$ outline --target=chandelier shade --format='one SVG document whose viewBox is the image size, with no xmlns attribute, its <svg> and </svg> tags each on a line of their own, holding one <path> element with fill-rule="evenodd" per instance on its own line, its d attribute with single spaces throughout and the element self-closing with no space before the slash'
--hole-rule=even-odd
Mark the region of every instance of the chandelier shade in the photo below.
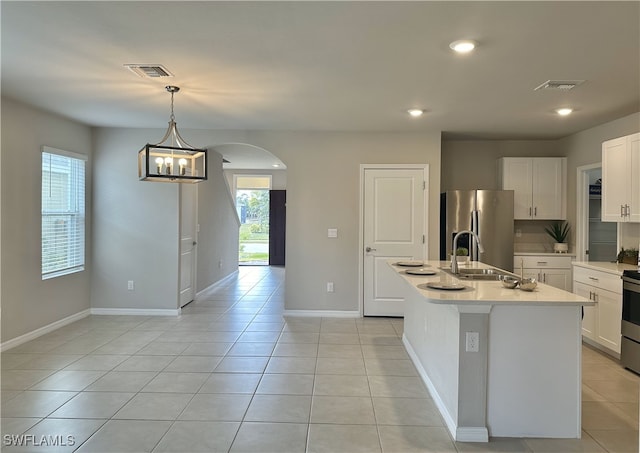
<svg viewBox="0 0 640 453">
<path fill-rule="evenodd" d="M 196 183 L 207 179 L 207 148 L 195 148 L 188 144 L 179 134 L 173 111 L 173 96 L 175 92 L 179 91 L 179 87 L 167 86 L 166 90 L 171 94 L 171 115 L 167 132 L 160 142 L 156 144 L 147 144 L 138 152 L 138 172 L 140 180 L 158 182 Z"/>
</svg>

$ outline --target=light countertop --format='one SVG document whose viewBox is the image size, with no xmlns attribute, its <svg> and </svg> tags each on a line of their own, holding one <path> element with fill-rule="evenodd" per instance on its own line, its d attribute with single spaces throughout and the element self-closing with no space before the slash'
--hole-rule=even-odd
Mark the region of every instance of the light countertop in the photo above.
<svg viewBox="0 0 640 453">
<path fill-rule="evenodd" d="M 570 257 L 575 258 L 576 254 L 572 252 L 565 253 L 547 252 L 514 252 L 514 256 L 549 256 Z"/>
<path fill-rule="evenodd" d="M 624 270 L 638 270 L 638 266 L 630 264 L 620 264 L 613 262 L 593 262 L 575 261 L 571 263 L 576 266 L 599 271 L 605 272 L 616 275 L 622 275 Z"/>
<path fill-rule="evenodd" d="M 504 288 L 500 281 L 485 281 L 459 279 L 439 268 L 449 267 L 451 263 L 444 261 L 425 261 L 424 266 L 432 269 L 438 273 L 432 276 L 412 275 L 404 273 L 410 267 L 403 267 L 395 265 L 396 260 L 389 260 L 389 264 L 406 282 L 426 299 L 433 303 L 463 305 L 526 305 L 530 306 L 543 305 L 571 306 L 580 305 L 595 305 L 592 301 L 572 293 L 541 283 L 531 292 L 515 289 Z M 465 289 L 452 291 L 427 289 L 417 286 L 427 283 L 437 283 L 465 285 Z M 474 268 L 490 268 L 492 267 L 475 261 L 463 267 Z"/>
</svg>

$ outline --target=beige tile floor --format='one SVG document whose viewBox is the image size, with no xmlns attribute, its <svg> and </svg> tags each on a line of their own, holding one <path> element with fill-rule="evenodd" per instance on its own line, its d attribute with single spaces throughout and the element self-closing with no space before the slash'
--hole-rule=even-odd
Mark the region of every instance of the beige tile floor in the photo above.
<svg viewBox="0 0 640 453">
<path fill-rule="evenodd" d="M 184 309 L 181 317 L 91 316 L 2 353 L 2 451 L 159 452 L 403 452 L 638 452 L 638 377 L 620 367 L 618 363 L 589 348 L 583 347 L 583 437 L 579 440 L 518 439 L 492 439 L 488 444 L 454 443 L 402 345 L 402 319 L 355 319 L 283 318 L 283 268 L 243 267 L 235 280 L 204 295 Z M 10 435 L 24 434 L 23 440 L 67 444 L 57 448 L 42 446 L 10 447 Z"/>
</svg>

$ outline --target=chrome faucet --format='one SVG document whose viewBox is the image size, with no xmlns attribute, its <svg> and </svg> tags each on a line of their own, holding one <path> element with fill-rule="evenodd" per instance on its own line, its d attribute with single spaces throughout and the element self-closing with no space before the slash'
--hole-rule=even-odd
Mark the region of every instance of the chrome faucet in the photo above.
<svg viewBox="0 0 640 453">
<path fill-rule="evenodd" d="M 453 241 L 453 250 L 451 256 L 451 272 L 454 274 L 458 274 L 459 270 L 456 255 L 458 239 L 461 234 L 467 233 L 472 235 L 476 240 L 478 244 L 478 249 L 480 253 L 484 253 L 484 249 L 481 243 L 479 236 L 475 232 L 468 230 L 462 230 L 455 235 Z"/>
</svg>

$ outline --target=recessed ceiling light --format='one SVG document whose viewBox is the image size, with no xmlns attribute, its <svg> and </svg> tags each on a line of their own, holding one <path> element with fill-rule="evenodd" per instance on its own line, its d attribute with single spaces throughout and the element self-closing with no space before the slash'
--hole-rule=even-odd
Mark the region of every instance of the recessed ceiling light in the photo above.
<svg viewBox="0 0 640 453">
<path fill-rule="evenodd" d="M 572 113 L 574 109 L 570 108 L 560 108 L 555 110 L 558 115 L 565 116 L 566 116 Z"/>
<path fill-rule="evenodd" d="M 410 109 L 406 111 L 413 117 L 418 117 L 422 116 L 425 112 L 425 110 L 419 109 Z"/>
<path fill-rule="evenodd" d="M 474 50 L 477 44 L 475 41 L 469 40 L 459 40 L 452 42 L 449 46 L 451 49 L 459 53 L 468 53 Z"/>
</svg>

